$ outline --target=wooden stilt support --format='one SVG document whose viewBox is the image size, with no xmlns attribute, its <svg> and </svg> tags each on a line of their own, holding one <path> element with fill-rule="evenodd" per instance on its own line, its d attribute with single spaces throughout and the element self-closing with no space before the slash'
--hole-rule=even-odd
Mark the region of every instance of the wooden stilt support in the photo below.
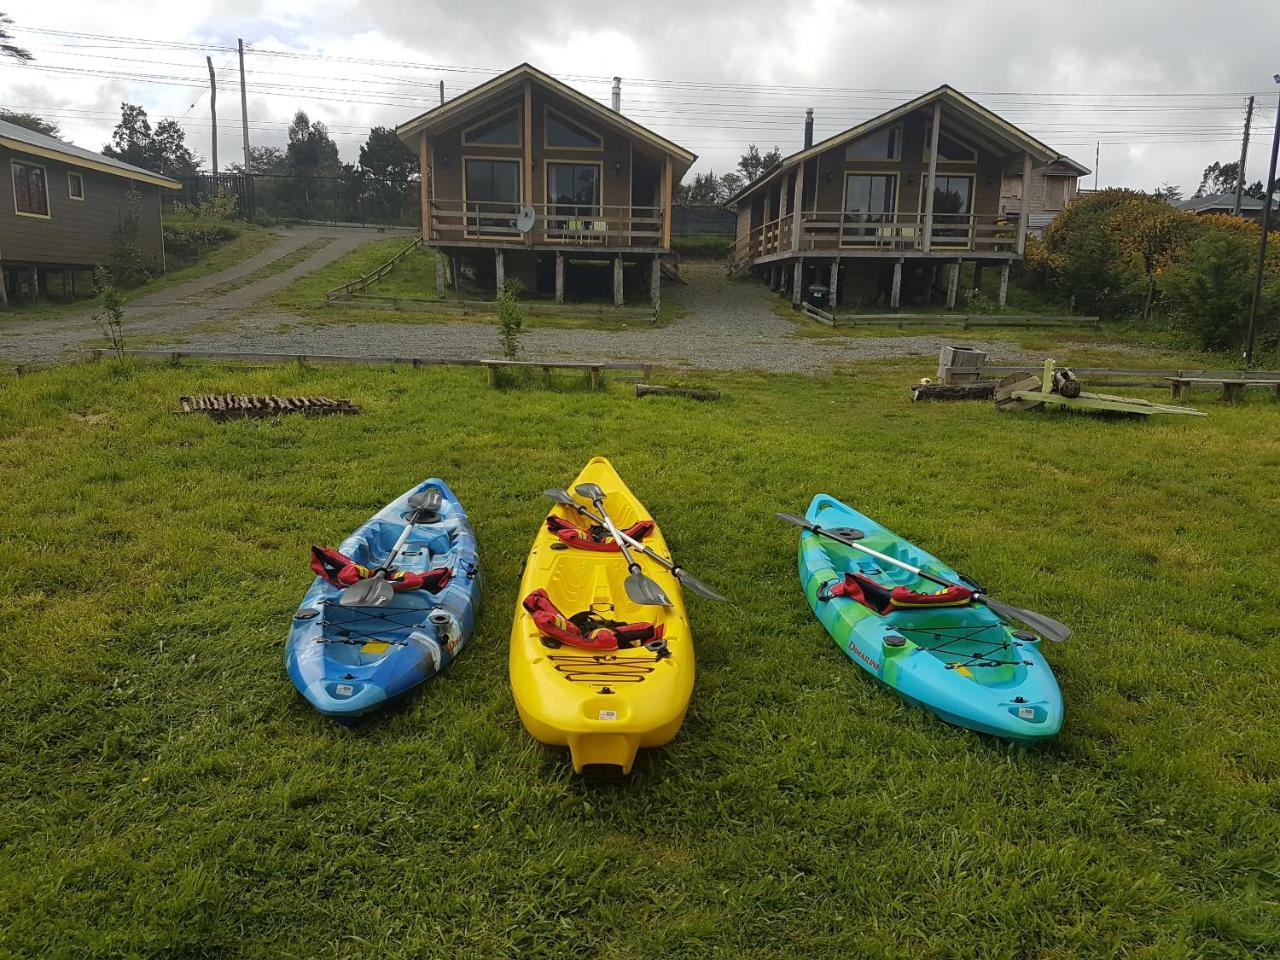
<svg viewBox="0 0 1280 960">
<path fill-rule="evenodd" d="M 976 261 L 974 268 L 974 274 L 972 286 L 973 289 L 981 290 L 983 270 L 984 268 L 982 261 Z"/>
<path fill-rule="evenodd" d="M 891 291 L 890 305 L 891 309 L 896 310 L 900 309 L 901 288 L 904 260 L 900 258 L 895 261 Z"/>
<path fill-rule="evenodd" d="M 798 308 L 802 300 L 803 284 L 803 270 L 804 266 L 802 258 L 797 258 L 794 264 L 793 269 L 791 292 L 792 305 Z"/>
<path fill-rule="evenodd" d="M 555 255 L 555 302 L 559 304 L 564 303 L 565 287 L 565 261 L 563 253 L 557 252 Z"/>
<path fill-rule="evenodd" d="M 443 251 L 437 250 L 435 260 L 435 274 L 436 292 L 437 296 L 443 296 L 447 285 L 446 272 L 446 256 Z"/>
<path fill-rule="evenodd" d="M 1002 308 L 1006 306 L 1010 269 L 1010 261 L 1005 261 L 1001 267 L 998 298 L 998 305 Z"/>
<path fill-rule="evenodd" d="M 832 260 L 830 271 L 828 302 L 827 306 L 830 310 L 837 303 L 838 293 L 839 268 L 840 264 L 838 257 Z"/>
<path fill-rule="evenodd" d="M 40 297 L 39 286 L 38 267 L 31 266 L 28 271 L 29 283 L 29 303 L 34 304 L 39 303 Z"/>
<path fill-rule="evenodd" d="M 954 309 L 956 304 L 959 281 L 961 262 L 957 260 L 950 268 L 947 297 L 946 305 L 948 309 Z"/>
<path fill-rule="evenodd" d="M 623 259 L 621 255 L 614 257 L 613 268 L 613 301 L 615 306 L 622 306 L 624 302 L 623 269 Z"/>
<path fill-rule="evenodd" d="M 3 265 L 0 263 L 0 308 L 8 308 L 8 299 L 4 276 Z"/>
<path fill-rule="evenodd" d="M 498 248 L 495 252 L 495 260 L 496 294 L 501 295 L 505 286 L 505 272 L 504 251 Z"/>
<path fill-rule="evenodd" d="M 660 255 L 654 255 L 650 268 L 650 297 L 653 308 L 656 314 L 660 308 L 661 302 L 661 264 Z"/>
</svg>

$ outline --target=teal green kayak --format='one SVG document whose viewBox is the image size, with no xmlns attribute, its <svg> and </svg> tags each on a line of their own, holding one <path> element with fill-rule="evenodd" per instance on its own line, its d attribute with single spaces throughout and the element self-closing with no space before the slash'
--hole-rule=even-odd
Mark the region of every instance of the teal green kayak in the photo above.
<svg viewBox="0 0 1280 960">
<path fill-rule="evenodd" d="M 842 651 L 862 668 L 909 701 L 929 710 L 948 723 L 1012 741 L 1031 742 L 1057 735 L 1064 719 L 1061 692 L 1035 634 L 1012 627 L 983 604 L 964 600 L 965 590 L 939 593 L 937 586 L 918 575 L 806 530 L 799 542 L 799 572 L 808 603 Z M 858 543 L 954 583 L 972 583 L 944 563 L 862 514 L 826 494 L 818 494 L 811 503 L 804 519 L 825 529 L 850 528 L 863 532 Z"/>
</svg>

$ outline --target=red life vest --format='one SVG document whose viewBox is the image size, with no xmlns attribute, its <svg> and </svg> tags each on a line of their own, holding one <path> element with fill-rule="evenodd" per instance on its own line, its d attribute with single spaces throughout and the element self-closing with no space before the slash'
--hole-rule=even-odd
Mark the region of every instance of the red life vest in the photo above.
<svg viewBox="0 0 1280 960">
<path fill-rule="evenodd" d="M 563 543 L 576 548 L 601 552 L 619 552 L 621 547 L 612 539 L 606 527 L 596 526 L 584 530 L 576 525 L 552 514 L 545 519 L 548 530 L 559 538 Z M 641 520 L 621 532 L 640 542 L 653 531 L 655 525 L 653 521 Z"/>
<path fill-rule="evenodd" d="M 313 546 L 310 567 L 319 576 L 335 587 L 346 588 L 370 576 L 373 571 L 361 564 L 356 563 L 335 549 Z M 437 593 L 448 585 L 452 577 L 452 568 L 440 567 L 422 573 L 406 571 L 393 570 L 386 576 L 394 591 L 399 592 L 418 589 L 425 589 L 432 593 Z"/>
<path fill-rule="evenodd" d="M 591 611 L 585 611 L 567 619 L 556 607 L 545 590 L 539 588 L 525 597 L 521 604 L 531 615 L 540 632 L 549 639 L 583 649 L 605 652 L 634 647 L 661 640 L 664 634 L 664 625 L 647 622 L 624 623 L 605 619 Z"/>
<path fill-rule="evenodd" d="M 901 586 L 889 588 L 861 574 L 855 573 L 846 573 L 842 581 L 831 581 L 820 588 L 819 599 L 826 600 L 838 597 L 849 597 L 882 615 L 901 609 L 911 609 L 967 605 L 973 599 L 974 591 L 959 585 L 948 587 L 936 593 L 920 593 Z"/>
</svg>

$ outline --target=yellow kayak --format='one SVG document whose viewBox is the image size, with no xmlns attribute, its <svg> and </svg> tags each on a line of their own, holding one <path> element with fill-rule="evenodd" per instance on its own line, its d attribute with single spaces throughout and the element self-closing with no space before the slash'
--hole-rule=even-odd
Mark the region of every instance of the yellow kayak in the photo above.
<svg viewBox="0 0 1280 960">
<path fill-rule="evenodd" d="M 510 675 L 515 701 L 524 727 L 536 739 L 548 745 L 568 746 L 576 773 L 588 766 L 612 766 L 630 773 L 638 748 L 663 746 L 674 738 L 684 720 L 694 683 L 694 656 L 692 638 L 679 582 L 665 568 L 636 552 L 635 559 L 670 600 L 670 607 L 632 603 L 623 587 L 630 570 L 611 537 L 567 506 L 555 504 L 535 539 L 522 578 L 510 644 Z M 605 458 L 591 459 L 569 489 L 586 482 L 597 484 L 605 493 L 604 505 L 617 526 L 669 560 L 671 552 L 649 514 Z M 585 508 L 595 509 L 586 499 L 579 497 Z"/>
</svg>

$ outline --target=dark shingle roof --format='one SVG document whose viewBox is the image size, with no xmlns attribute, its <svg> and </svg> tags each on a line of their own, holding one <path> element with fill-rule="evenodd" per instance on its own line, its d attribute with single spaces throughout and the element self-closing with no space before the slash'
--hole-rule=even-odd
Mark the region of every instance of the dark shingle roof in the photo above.
<svg viewBox="0 0 1280 960">
<path fill-rule="evenodd" d="M 25 147 L 31 148 L 30 152 L 39 156 L 52 156 L 70 164 L 176 189 L 182 187 L 179 182 L 168 177 L 65 142 L 0 119 L 0 144 L 20 151 Z"/>
</svg>

